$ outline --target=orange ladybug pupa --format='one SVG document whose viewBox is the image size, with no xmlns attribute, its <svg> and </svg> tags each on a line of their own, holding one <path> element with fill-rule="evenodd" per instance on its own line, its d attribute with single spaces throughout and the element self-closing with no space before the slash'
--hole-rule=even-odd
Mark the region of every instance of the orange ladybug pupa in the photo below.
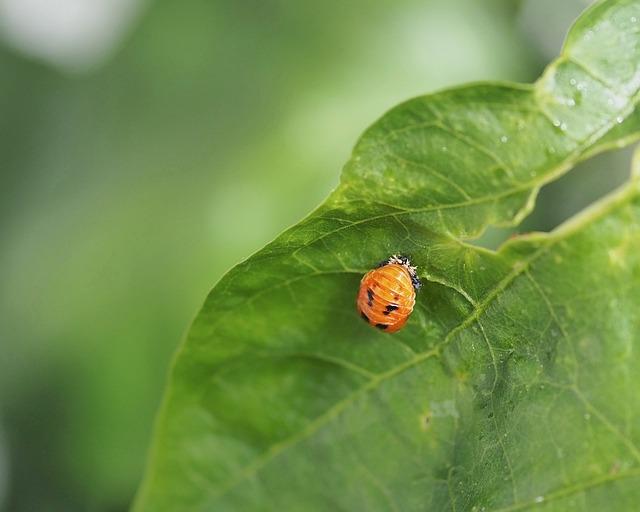
<svg viewBox="0 0 640 512">
<path fill-rule="evenodd" d="M 374 269 L 365 274 L 361 281 L 357 301 L 357 309 L 363 319 L 373 326 L 388 333 L 396 332 L 404 326 L 414 308 L 416 293 L 421 284 L 416 272 L 416 267 L 412 266 L 408 257 L 394 255 Z"/>
</svg>

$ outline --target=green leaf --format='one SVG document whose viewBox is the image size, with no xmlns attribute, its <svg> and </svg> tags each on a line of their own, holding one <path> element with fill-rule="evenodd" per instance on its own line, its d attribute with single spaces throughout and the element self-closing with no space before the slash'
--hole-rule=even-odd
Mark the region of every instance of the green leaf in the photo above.
<svg viewBox="0 0 640 512">
<path fill-rule="evenodd" d="M 640 114 L 635 109 L 640 92 L 640 0 L 597 2 L 575 23 L 560 56 L 534 85 L 476 84 L 413 99 L 389 112 L 363 134 L 344 170 L 338 189 L 310 216 L 227 274 L 211 292 L 176 356 L 156 430 L 147 474 L 134 507 L 136 511 L 385 510 L 635 510 L 640 502 L 640 351 L 636 345 L 640 324 L 640 191 L 636 179 L 550 234 L 534 234 L 511 241 L 495 253 L 464 243 L 491 225 L 516 225 L 532 208 L 537 190 L 594 153 L 633 142 L 640 134 Z M 358 318 L 354 303 L 361 275 L 392 253 L 410 254 L 424 282 L 412 319 L 402 331 L 392 336 L 372 329 Z"/>
</svg>

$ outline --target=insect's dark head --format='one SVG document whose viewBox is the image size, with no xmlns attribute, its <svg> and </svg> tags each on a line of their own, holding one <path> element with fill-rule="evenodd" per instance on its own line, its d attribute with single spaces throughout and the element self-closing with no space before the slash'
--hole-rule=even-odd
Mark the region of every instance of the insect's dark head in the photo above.
<svg viewBox="0 0 640 512">
<path fill-rule="evenodd" d="M 382 262 L 378 266 L 378 268 L 389 264 L 399 264 L 405 267 L 409 272 L 414 289 L 418 291 L 422 285 L 420 280 L 417 274 L 417 267 L 412 266 L 410 258 L 406 256 L 402 255 L 392 255 L 390 258 Z"/>
</svg>

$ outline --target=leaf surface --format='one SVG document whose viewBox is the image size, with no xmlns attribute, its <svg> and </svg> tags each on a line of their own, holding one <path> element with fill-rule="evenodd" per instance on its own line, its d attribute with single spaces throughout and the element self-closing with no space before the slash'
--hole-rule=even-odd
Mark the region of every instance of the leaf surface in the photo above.
<svg viewBox="0 0 640 512">
<path fill-rule="evenodd" d="M 339 186 L 315 212 L 223 277 L 208 297 L 177 354 L 159 416 L 147 473 L 134 507 L 136 511 L 365 510 L 566 510 L 634 510 L 640 502 L 640 352 L 636 344 L 640 325 L 640 199 L 637 179 L 550 234 L 535 234 L 509 242 L 495 253 L 465 243 L 491 225 L 515 225 L 532 209 L 537 190 L 592 154 L 635 141 L 640 133 L 640 115 L 636 109 L 640 93 L 640 1 L 632 0 L 597 2 L 573 25 L 561 54 L 534 85 L 475 84 L 410 100 L 390 111 L 363 134 L 344 169 Z M 410 255 L 425 283 L 408 326 L 393 336 L 373 330 L 359 319 L 353 304 L 361 275 L 394 252 Z"/>
</svg>

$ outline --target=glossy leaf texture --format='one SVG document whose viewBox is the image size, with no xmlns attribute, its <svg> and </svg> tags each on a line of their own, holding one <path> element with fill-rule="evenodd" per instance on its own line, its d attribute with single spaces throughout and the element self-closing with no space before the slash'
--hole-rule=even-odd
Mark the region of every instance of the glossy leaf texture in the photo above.
<svg viewBox="0 0 640 512">
<path fill-rule="evenodd" d="M 391 110 L 363 134 L 344 169 L 339 186 L 314 213 L 226 275 L 210 293 L 176 356 L 157 424 L 147 473 L 133 509 L 137 511 L 290 511 L 546 510 L 637 510 L 640 499 L 640 242 L 640 190 L 633 176 L 623 188 L 549 234 L 535 234 L 512 240 L 495 253 L 466 243 L 490 225 L 516 225 L 532 208 L 537 190 L 594 153 L 630 143 L 640 135 L 640 115 L 635 108 L 640 94 L 640 0 L 596 2 L 572 27 L 560 56 L 534 85 L 476 84 L 413 99 Z M 361 275 L 394 252 L 412 256 L 424 284 L 409 324 L 395 335 L 381 333 L 359 320 L 354 304 Z"/>
</svg>

